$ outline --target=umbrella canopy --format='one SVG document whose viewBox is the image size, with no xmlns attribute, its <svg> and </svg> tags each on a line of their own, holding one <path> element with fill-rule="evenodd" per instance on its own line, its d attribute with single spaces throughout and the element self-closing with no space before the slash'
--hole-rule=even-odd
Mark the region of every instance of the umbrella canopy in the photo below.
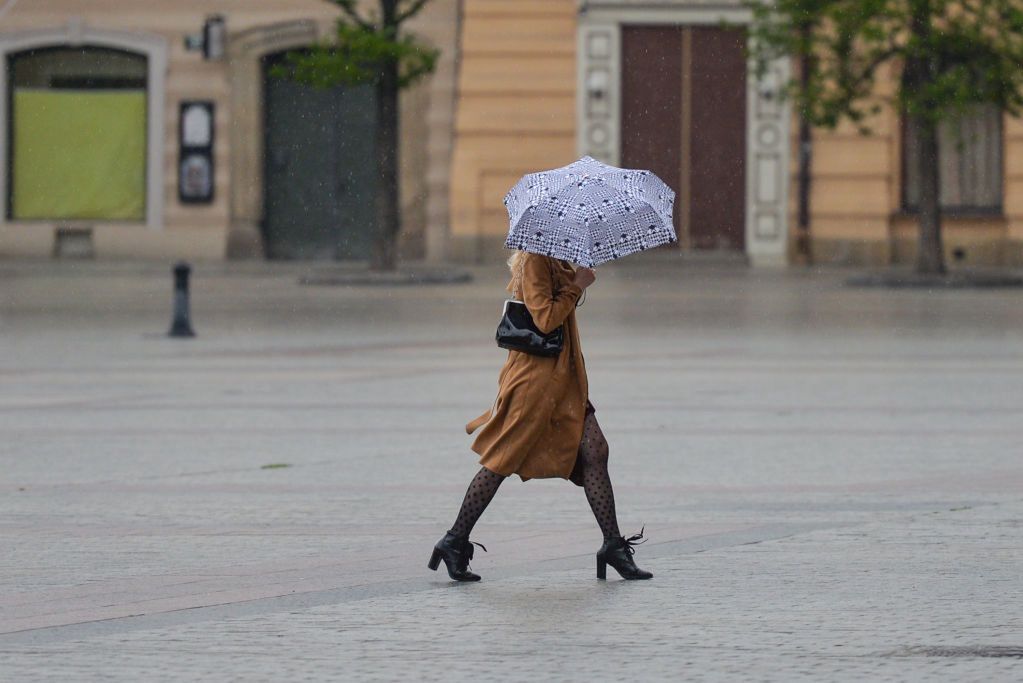
<svg viewBox="0 0 1023 683">
<path fill-rule="evenodd" d="M 564 167 L 525 175 L 504 198 L 511 225 L 505 247 L 545 255 L 590 267 L 677 240 L 672 221 L 675 192 L 650 171 L 616 168 L 587 156 Z"/>
</svg>

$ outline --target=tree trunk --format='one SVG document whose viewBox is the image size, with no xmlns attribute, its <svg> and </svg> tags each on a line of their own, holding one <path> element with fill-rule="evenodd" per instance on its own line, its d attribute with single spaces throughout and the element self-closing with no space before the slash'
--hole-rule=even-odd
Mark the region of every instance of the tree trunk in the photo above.
<svg viewBox="0 0 1023 683">
<path fill-rule="evenodd" d="M 399 133 L 397 71 L 395 65 L 384 66 L 382 76 L 377 87 L 376 111 L 377 115 L 375 141 L 378 177 L 376 200 L 376 216 L 377 222 L 371 266 L 375 270 L 395 270 L 397 266 L 397 240 L 401 224 L 398 167 L 398 147 Z"/>
<path fill-rule="evenodd" d="M 810 232 L 810 208 L 812 169 L 812 156 L 813 148 L 811 124 L 805 107 L 800 109 L 799 120 L 798 197 L 798 223 L 796 245 L 797 253 L 805 265 L 809 265 L 813 262 Z M 810 75 L 814 67 L 814 61 L 811 55 L 803 55 L 800 60 L 800 78 L 802 91 L 805 92 L 809 89 Z M 807 41 L 813 26 L 805 24 L 799 29 Z"/>
<path fill-rule="evenodd" d="M 381 72 L 377 87 L 376 111 L 377 117 L 375 138 L 378 178 L 376 201 L 376 215 L 377 223 L 371 265 L 373 270 L 396 271 L 398 260 L 398 238 L 401 227 L 401 206 L 399 174 L 399 144 L 400 136 L 398 64 L 390 60 L 381 65 Z M 396 5 L 395 0 L 381 0 L 382 26 L 398 29 L 395 23 Z"/>
<path fill-rule="evenodd" d="M 937 123 L 925 115 L 917 113 L 910 117 L 909 123 L 913 128 L 918 140 L 916 161 L 920 185 L 918 215 L 919 233 L 916 269 L 920 274 L 945 274 L 945 265 L 941 231 L 939 146 Z M 933 55 L 909 58 L 906 65 L 904 86 L 919 93 L 936 79 L 936 65 Z M 933 29 L 931 25 L 932 9 L 930 0 L 914 0 L 910 3 L 912 12 L 911 29 L 920 44 L 926 45 L 930 39 Z"/>
<path fill-rule="evenodd" d="M 915 117 L 911 123 L 915 128 L 918 140 L 918 156 L 916 160 L 920 182 L 919 205 L 919 239 L 916 269 L 921 274 L 944 274 L 946 270 L 941 230 L 940 189 L 938 133 L 936 124 L 922 117 Z"/>
</svg>

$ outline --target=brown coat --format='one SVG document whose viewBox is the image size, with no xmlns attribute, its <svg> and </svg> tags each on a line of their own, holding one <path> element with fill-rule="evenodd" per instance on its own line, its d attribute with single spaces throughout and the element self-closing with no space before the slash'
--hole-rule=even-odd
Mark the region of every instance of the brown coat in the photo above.
<svg viewBox="0 0 1023 683">
<path fill-rule="evenodd" d="M 575 308 L 583 290 L 573 282 L 574 270 L 569 262 L 527 253 L 521 259 L 521 277 L 514 276 L 506 289 L 515 296 L 519 292 L 538 329 L 546 333 L 564 323 L 564 345 L 559 357 L 543 357 L 511 350 L 498 378 L 499 390 L 495 406 L 465 426 L 468 434 L 483 426 L 470 448 L 480 455 L 480 464 L 501 475 L 518 474 L 523 481 L 533 478 L 570 478 L 582 435 L 588 396 L 588 385 L 576 321 Z"/>
</svg>

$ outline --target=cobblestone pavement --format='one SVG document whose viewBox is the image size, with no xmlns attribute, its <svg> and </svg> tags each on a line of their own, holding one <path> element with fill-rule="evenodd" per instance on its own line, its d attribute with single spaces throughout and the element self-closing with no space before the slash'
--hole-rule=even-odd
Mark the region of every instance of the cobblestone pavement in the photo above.
<svg viewBox="0 0 1023 683">
<path fill-rule="evenodd" d="M 112 673 L 126 680 L 238 679 L 251 680 L 609 680 L 631 675 L 637 680 L 1019 680 L 1022 622 L 1020 614 L 1023 504 L 1017 502 L 899 517 L 840 529 L 820 530 L 773 541 L 727 547 L 696 554 L 658 557 L 642 563 L 657 574 L 652 582 L 595 581 L 589 567 L 552 572 L 534 571 L 470 586 L 442 586 L 310 608 L 152 628 L 26 647 L 2 646 L 9 677 L 28 681 L 41 670 L 56 679 L 101 679 Z M 921 649 L 964 645 L 981 648 L 1014 647 L 1017 658 L 925 656 Z"/>
<path fill-rule="evenodd" d="M 595 405 L 612 449 L 612 471 L 624 531 L 647 528 L 636 558 L 657 575 L 652 582 L 595 581 L 592 554 L 600 540 L 580 490 L 562 481 L 507 482 L 473 535 L 489 547 L 472 564 L 486 579 L 478 585 L 453 585 L 424 568 L 430 546 L 448 525 L 476 464 L 461 426 L 491 403 L 501 357 L 490 336 L 505 284 L 502 272 L 480 267 L 472 285 L 405 288 L 300 287 L 301 266 L 199 266 L 194 284 L 196 339 L 183 342 L 162 337 L 169 321 L 169 274 L 150 265 L 0 265 L 0 680 L 440 680 L 669 680 L 1018 680 L 1023 648 L 1020 609 L 1023 550 L 1023 310 L 1012 292 L 883 292 L 845 289 L 839 273 L 751 273 L 639 258 L 603 269 L 579 316 Z"/>
</svg>

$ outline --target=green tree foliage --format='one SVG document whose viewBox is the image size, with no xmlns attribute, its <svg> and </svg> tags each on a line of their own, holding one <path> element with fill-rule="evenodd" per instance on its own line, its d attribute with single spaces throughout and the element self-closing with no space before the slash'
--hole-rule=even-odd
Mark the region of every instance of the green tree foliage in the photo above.
<svg viewBox="0 0 1023 683">
<path fill-rule="evenodd" d="M 750 43 L 761 74 L 773 58 L 799 56 L 808 73 L 788 84 L 787 93 L 794 98 L 802 114 L 815 125 L 833 128 L 846 119 L 864 133 L 870 133 L 869 118 L 887 104 L 902 112 L 921 137 L 916 164 L 921 173 L 920 246 L 917 267 L 920 272 L 937 273 L 944 272 L 938 199 L 937 127 L 941 122 L 954 121 L 978 104 L 992 104 L 1016 116 L 1023 107 L 1023 0 L 752 0 L 749 5 L 755 14 Z M 879 97 L 874 86 L 879 69 L 892 66 L 897 79 L 891 98 Z"/>
<path fill-rule="evenodd" d="M 344 18 L 337 22 L 334 40 L 305 50 L 289 52 L 285 62 L 274 67 L 271 72 L 274 77 L 288 78 L 320 88 L 331 88 L 339 85 L 354 86 L 367 84 L 376 85 L 381 78 L 383 64 L 391 63 L 398 66 L 398 89 L 407 88 L 434 71 L 439 51 L 423 43 L 413 35 L 398 35 L 394 28 L 386 30 L 349 23 Z"/>
<path fill-rule="evenodd" d="M 376 89 L 376 163 L 379 183 L 375 200 L 377 223 L 371 267 L 392 271 L 397 265 L 397 239 L 401 228 L 399 170 L 400 121 L 398 107 L 398 93 L 434 71 L 440 52 L 415 36 L 402 30 L 403 24 L 420 12 L 430 0 L 378 0 L 377 11 L 363 14 L 356 0 L 327 0 L 342 10 L 332 39 L 306 49 L 289 52 L 284 62 L 273 69 L 270 75 L 290 79 L 321 88 L 344 86 L 371 85 Z"/>
</svg>

